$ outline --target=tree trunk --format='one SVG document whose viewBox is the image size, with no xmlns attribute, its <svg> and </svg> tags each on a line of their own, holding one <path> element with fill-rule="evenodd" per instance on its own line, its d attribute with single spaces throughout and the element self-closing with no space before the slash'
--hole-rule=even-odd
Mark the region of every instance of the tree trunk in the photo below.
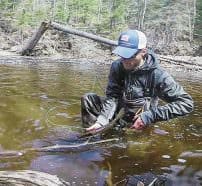
<svg viewBox="0 0 202 186">
<path fill-rule="evenodd" d="M 30 55 L 31 52 L 36 45 L 39 40 L 46 30 L 51 27 L 57 30 L 65 32 L 76 35 L 90 39 L 94 40 L 95 41 L 103 43 L 109 45 L 113 46 L 117 46 L 117 42 L 106 38 L 102 37 L 89 33 L 82 31 L 77 30 L 69 27 L 68 26 L 64 26 L 60 24 L 53 22 L 48 22 L 50 23 L 44 22 L 42 22 L 40 27 L 38 29 L 34 34 L 32 37 L 23 48 L 20 52 L 22 56 L 23 55 Z"/>
<path fill-rule="evenodd" d="M 141 30 L 141 10 L 142 12 L 141 0 L 138 0 L 138 30 Z"/>
<path fill-rule="evenodd" d="M 77 35 L 83 37 L 94 40 L 95 41 L 96 41 L 106 44 L 114 46 L 117 46 L 117 42 L 112 40 L 101 37 L 93 34 L 82 31 L 77 30 L 69 27 L 68 26 L 64 26 L 54 22 L 53 22 L 49 24 L 51 25 L 50 26 L 55 29 L 65 32 L 67 32 L 71 34 Z"/>
<path fill-rule="evenodd" d="M 193 31 L 192 40 L 194 37 L 195 26 L 196 16 L 196 0 L 194 0 L 193 3 L 193 16 L 192 20 L 193 18 L 192 25 L 192 33 Z"/>
<path fill-rule="evenodd" d="M 102 4 L 102 0 L 99 0 L 98 10 L 97 21 L 99 24 L 101 22 L 101 18 Z"/>
<path fill-rule="evenodd" d="M 144 0 L 144 7 L 142 12 L 141 23 L 141 29 L 144 29 L 144 21 L 146 10 L 146 0 Z"/>
<path fill-rule="evenodd" d="M 32 37 L 22 49 L 20 53 L 22 54 L 20 55 L 29 55 L 34 47 L 35 47 L 41 37 L 48 28 L 50 23 L 42 22 L 40 26 L 37 30 Z"/>
</svg>

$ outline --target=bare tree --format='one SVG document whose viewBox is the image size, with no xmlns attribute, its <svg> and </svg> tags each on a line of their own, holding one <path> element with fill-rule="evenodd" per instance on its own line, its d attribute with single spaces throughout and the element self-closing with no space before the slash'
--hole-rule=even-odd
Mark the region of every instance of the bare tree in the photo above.
<svg viewBox="0 0 202 186">
<path fill-rule="evenodd" d="M 146 11 L 147 3 L 146 4 L 147 0 L 139 0 L 138 3 L 138 8 L 139 6 L 138 11 L 138 29 L 140 30 L 144 29 L 144 20 Z"/>
<path fill-rule="evenodd" d="M 102 0 L 99 0 L 98 11 L 97 19 L 100 24 L 101 16 L 102 4 Z"/>
<path fill-rule="evenodd" d="M 141 29 L 144 29 L 144 21 L 146 10 L 146 1 L 148 0 L 143 0 L 143 9 L 141 19 Z"/>
</svg>

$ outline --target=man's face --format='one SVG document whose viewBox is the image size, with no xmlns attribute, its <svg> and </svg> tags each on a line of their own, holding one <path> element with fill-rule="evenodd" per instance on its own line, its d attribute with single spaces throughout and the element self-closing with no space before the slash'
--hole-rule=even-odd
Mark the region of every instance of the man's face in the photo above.
<svg viewBox="0 0 202 186">
<path fill-rule="evenodd" d="M 123 65 L 126 70 L 132 70 L 136 68 L 138 66 L 139 66 L 142 61 L 145 54 L 145 52 L 146 51 L 142 50 L 140 51 L 136 54 L 130 58 L 129 59 L 123 58 L 122 59 Z"/>
</svg>

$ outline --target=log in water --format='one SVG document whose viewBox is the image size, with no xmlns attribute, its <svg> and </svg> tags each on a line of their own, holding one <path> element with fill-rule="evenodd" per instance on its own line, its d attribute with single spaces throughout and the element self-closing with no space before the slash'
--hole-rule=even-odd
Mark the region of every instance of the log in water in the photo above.
<svg viewBox="0 0 202 186">
<path fill-rule="evenodd" d="M 0 171 L 0 186 L 7 185 L 14 186 L 69 186 L 70 184 L 70 183 L 63 180 L 55 175 L 51 175 L 47 173 L 35 171 L 27 170 L 24 170 L 20 171 Z"/>
<path fill-rule="evenodd" d="M 82 143 L 66 145 L 54 145 L 45 147 L 37 148 L 30 148 L 20 151 L 13 151 L 15 150 L 9 151 L 4 151 L 0 152 L 0 158 L 7 157 L 16 157 L 21 156 L 29 152 L 70 152 L 75 150 L 76 149 L 80 149 L 82 147 L 87 147 L 92 146 L 98 144 L 107 143 L 112 142 L 119 141 L 119 138 L 115 138 L 103 140 L 96 141 L 90 142 L 90 137 L 89 140 L 86 141 Z"/>
</svg>

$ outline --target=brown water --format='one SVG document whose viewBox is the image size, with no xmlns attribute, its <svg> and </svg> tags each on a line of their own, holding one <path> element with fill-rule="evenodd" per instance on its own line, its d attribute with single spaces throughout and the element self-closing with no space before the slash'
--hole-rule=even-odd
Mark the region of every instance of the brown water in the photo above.
<svg viewBox="0 0 202 186">
<path fill-rule="evenodd" d="M 158 175 L 164 175 L 172 179 L 175 185 L 202 185 L 202 129 L 201 125 L 202 115 L 202 90 L 201 85 L 202 73 L 197 71 L 193 72 L 182 69 L 173 68 L 168 70 L 184 87 L 193 97 L 195 102 L 195 109 L 193 113 L 188 116 L 159 123 L 141 133 L 133 133 L 129 132 L 121 138 L 118 142 L 94 145 L 83 148 L 73 149 L 66 152 L 55 152 L 29 153 L 19 156 L 0 157 L 0 170 L 11 170 L 28 169 L 42 171 L 57 175 L 62 178 L 68 181 L 73 185 L 103 185 L 106 178 L 110 179 L 111 174 L 113 184 L 119 185 L 123 185 L 125 177 L 132 175 L 139 175 L 145 173 L 151 172 Z M 80 110 L 80 96 L 87 92 L 95 92 L 103 96 L 103 88 L 106 84 L 107 77 L 109 66 L 100 66 L 87 63 L 74 63 L 58 61 L 57 63 L 31 60 L 13 64 L 4 59 L 1 63 L 6 63 L 0 65 L 0 151 L 9 150 L 22 150 L 31 147 L 40 147 L 55 144 L 73 144 L 76 134 L 81 131 Z M 182 156 L 182 153 L 187 153 L 188 155 Z M 115 138 L 120 137 L 115 135 Z M 187 152 L 193 152 L 189 154 Z"/>
</svg>

